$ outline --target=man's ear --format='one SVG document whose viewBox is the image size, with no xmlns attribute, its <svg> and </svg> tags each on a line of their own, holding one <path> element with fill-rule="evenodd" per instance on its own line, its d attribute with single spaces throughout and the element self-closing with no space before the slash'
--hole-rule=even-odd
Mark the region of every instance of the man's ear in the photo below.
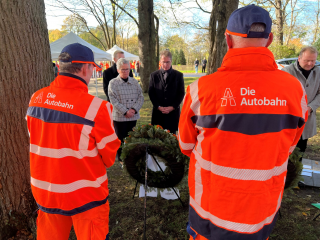
<svg viewBox="0 0 320 240">
<path fill-rule="evenodd" d="M 266 47 L 270 46 L 271 42 L 272 44 L 273 39 L 273 35 L 272 31 L 269 35 L 268 41 L 267 42 Z"/>
<path fill-rule="evenodd" d="M 81 74 L 84 76 L 86 76 L 88 69 L 88 64 L 86 63 L 84 63 L 83 67 L 81 69 Z"/>
<path fill-rule="evenodd" d="M 227 33 L 225 33 L 225 37 L 228 48 L 228 50 L 234 47 L 233 46 L 231 35 L 230 35 Z"/>
</svg>

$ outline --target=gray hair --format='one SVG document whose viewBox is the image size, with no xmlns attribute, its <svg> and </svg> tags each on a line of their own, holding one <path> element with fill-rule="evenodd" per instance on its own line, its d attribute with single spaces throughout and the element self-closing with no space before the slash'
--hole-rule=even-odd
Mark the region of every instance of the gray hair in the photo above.
<svg viewBox="0 0 320 240">
<path fill-rule="evenodd" d="M 122 65 L 127 64 L 128 64 L 130 68 L 130 64 L 129 61 L 124 58 L 120 58 L 117 62 L 116 64 L 117 68 L 117 70 L 120 70 Z"/>
<path fill-rule="evenodd" d="M 69 61 L 71 58 L 70 54 L 66 53 L 68 52 L 64 52 L 59 55 L 60 70 L 61 74 L 63 72 L 72 73 L 70 74 L 78 73 L 80 71 L 84 64 L 83 63 L 79 63 L 65 62 L 63 61 Z"/>
<path fill-rule="evenodd" d="M 163 50 L 165 51 L 161 51 L 160 54 L 160 59 L 163 57 L 161 56 L 168 57 L 171 59 L 172 62 L 172 55 L 170 51 L 168 50 Z"/>
<path fill-rule="evenodd" d="M 307 47 L 303 47 L 300 52 L 299 55 L 301 58 L 304 52 L 308 51 L 312 53 L 316 53 L 318 56 L 318 52 L 316 48 L 312 46 L 305 46 Z"/>
<path fill-rule="evenodd" d="M 113 58 L 116 59 L 114 58 L 118 58 L 118 54 L 124 54 L 124 52 L 120 50 L 116 50 L 113 54 Z"/>
<path fill-rule="evenodd" d="M 256 32 L 264 32 L 266 27 L 265 24 L 261 23 L 253 23 L 251 26 L 249 31 Z"/>
</svg>

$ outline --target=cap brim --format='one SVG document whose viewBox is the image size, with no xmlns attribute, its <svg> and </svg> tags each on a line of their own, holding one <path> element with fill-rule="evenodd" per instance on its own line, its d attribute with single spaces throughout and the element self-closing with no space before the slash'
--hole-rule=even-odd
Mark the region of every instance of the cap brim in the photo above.
<svg viewBox="0 0 320 240">
<path fill-rule="evenodd" d="M 97 69 L 97 71 L 101 71 L 102 69 L 102 67 L 96 63 L 94 61 L 93 64 Z"/>
<path fill-rule="evenodd" d="M 101 71 L 102 69 L 102 67 L 94 62 L 80 61 L 72 61 L 72 63 L 88 63 L 94 65 L 94 67 L 96 67 L 98 71 Z"/>
</svg>

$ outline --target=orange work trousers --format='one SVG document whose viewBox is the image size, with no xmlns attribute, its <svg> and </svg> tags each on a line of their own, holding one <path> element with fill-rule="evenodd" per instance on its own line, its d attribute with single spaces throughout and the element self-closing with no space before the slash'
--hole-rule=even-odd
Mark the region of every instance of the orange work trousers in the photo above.
<svg viewBox="0 0 320 240">
<path fill-rule="evenodd" d="M 109 203 L 107 200 L 106 204 L 96 207 L 82 213 L 77 214 L 72 216 L 66 216 L 58 214 L 52 214 L 46 213 L 40 210 L 38 211 L 37 226 L 37 240 L 68 240 L 71 228 L 73 224 L 73 226 L 78 240 L 108 240 L 109 226 Z"/>
</svg>

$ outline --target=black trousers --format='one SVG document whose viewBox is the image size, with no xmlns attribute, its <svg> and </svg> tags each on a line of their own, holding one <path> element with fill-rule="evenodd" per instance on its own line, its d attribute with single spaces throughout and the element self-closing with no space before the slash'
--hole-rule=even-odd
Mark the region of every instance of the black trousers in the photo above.
<svg viewBox="0 0 320 240">
<path fill-rule="evenodd" d="M 300 138 L 296 146 L 297 147 L 299 147 L 301 152 L 303 152 L 304 153 L 307 147 L 307 143 L 308 139 L 304 139 L 304 140 L 301 138 Z"/>
<path fill-rule="evenodd" d="M 124 138 L 128 136 L 128 132 L 131 131 L 132 131 L 133 127 L 135 127 L 137 122 L 137 120 L 133 121 L 128 121 L 124 122 L 114 121 L 114 126 L 116 134 L 123 144 Z M 122 153 L 122 148 L 119 148 L 117 152 L 118 158 L 120 161 L 121 151 Z"/>
<path fill-rule="evenodd" d="M 205 73 L 206 66 L 202 66 L 202 73 Z"/>
</svg>

